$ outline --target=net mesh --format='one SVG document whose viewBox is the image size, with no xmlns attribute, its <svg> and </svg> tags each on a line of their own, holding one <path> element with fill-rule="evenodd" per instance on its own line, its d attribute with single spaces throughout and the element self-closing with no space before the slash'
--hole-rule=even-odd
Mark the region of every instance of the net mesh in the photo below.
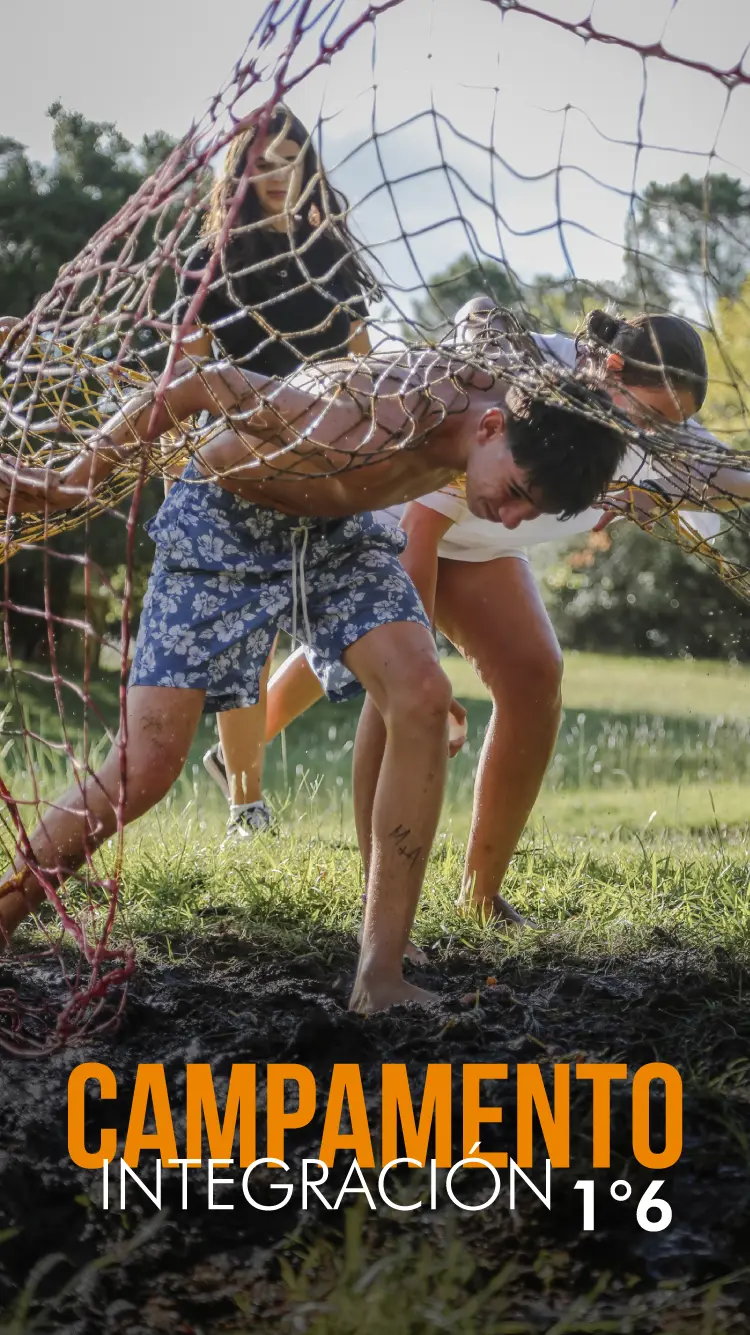
<svg viewBox="0 0 750 1335">
<path fill-rule="evenodd" d="M 241 474 L 267 486 L 268 503 L 284 504 L 283 489 L 304 478 L 329 479 L 420 447 L 439 419 L 466 406 L 470 377 L 499 376 L 603 423 L 614 420 L 595 393 L 570 393 L 529 334 L 572 334 L 589 310 L 614 302 L 623 314 L 677 310 L 689 318 L 703 339 L 711 378 L 700 431 L 671 427 L 625 396 L 615 426 L 648 465 L 616 479 L 620 509 L 705 563 L 744 600 L 750 595 L 750 547 L 736 479 L 746 441 L 750 209 L 745 124 L 750 84 L 750 15 L 726 0 L 709 35 L 694 0 L 641 4 L 467 0 L 459 11 L 445 0 L 392 0 L 363 7 L 360 0 L 274 0 L 261 16 L 233 72 L 206 111 L 130 200 L 61 270 L 51 290 L 9 331 L 0 351 L 0 429 L 4 461 L 3 584 L 5 684 L 1 844 L 18 869 L 10 894 L 30 868 L 51 905 L 11 959 L 60 970 L 60 987 L 43 1006 L 12 975 L 0 993 L 0 1044 L 17 1053 L 40 1051 L 116 1021 L 135 953 L 118 924 L 126 787 L 124 701 L 133 638 L 149 563 L 140 535 L 158 500 L 155 483 L 178 474 L 200 445 L 209 475 Z M 31 835 L 38 822 L 53 844 L 65 806 L 56 795 L 64 774 L 87 811 L 105 742 L 117 738 L 121 760 L 112 840 L 102 853 L 95 821 L 85 827 L 82 865 L 63 889 L 72 864 Z M 105 660 L 119 673 L 121 728 L 107 727 L 95 688 Z M 82 461 L 93 469 L 67 508 L 57 508 L 50 490 L 63 469 Z M 293 170 L 276 157 L 293 129 L 273 110 L 283 103 L 305 124 Z M 477 294 L 488 298 L 468 338 L 452 324 L 458 308 Z M 43 572 L 41 599 L 25 601 L 24 574 L 33 553 Z M 240 423 L 244 454 L 227 465 L 219 444 Z M 56 716 L 33 717 L 34 684 L 52 693 Z M 252 399 L 238 402 L 237 367 L 256 374 Z M 710 531 L 691 518 L 686 501 L 714 515 Z M 27 467 L 48 480 L 29 504 Z M 112 422 L 118 411 L 132 424 L 113 446 Z M 397 426 L 382 425 L 383 402 L 398 405 Z M 321 429 L 344 406 L 342 429 Z M 266 193 L 275 179 L 287 203 Z M 202 396 L 174 390 L 192 382 Z"/>
</svg>

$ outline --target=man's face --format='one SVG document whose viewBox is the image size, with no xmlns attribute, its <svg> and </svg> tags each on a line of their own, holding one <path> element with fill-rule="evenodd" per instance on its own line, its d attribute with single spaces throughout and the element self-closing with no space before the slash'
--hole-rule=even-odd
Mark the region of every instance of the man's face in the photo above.
<svg viewBox="0 0 750 1335">
<path fill-rule="evenodd" d="M 480 518 L 501 524 L 508 529 L 515 529 L 523 522 L 537 518 L 542 512 L 540 495 L 529 489 L 525 473 L 514 461 L 508 444 L 505 413 L 499 408 L 492 408 L 482 415 L 467 461 L 466 472 L 466 500 L 470 512 Z"/>
</svg>

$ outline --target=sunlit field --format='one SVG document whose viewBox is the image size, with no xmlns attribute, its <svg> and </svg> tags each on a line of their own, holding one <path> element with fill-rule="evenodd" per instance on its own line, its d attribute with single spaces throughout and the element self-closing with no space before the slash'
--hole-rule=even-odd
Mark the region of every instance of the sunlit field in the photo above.
<svg viewBox="0 0 750 1335">
<path fill-rule="evenodd" d="M 611 840 L 648 829 L 690 834 L 726 828 L 736 835 L 744 829 L 750 812 L 750 669 L 721 663 L 668 661 L 573 653 L 567 655 L 564 684 L 564 716 L 555 755 L 531 827 L 561 834 L 588 834 Z M 12 794 L 30 798 L 34 779 L 45 797 L 71 779 L 69 752 L 81 757 L 85 745 L 93 762 L 107 747 L 104 725 L 117 727 L 117 685 L 114 675 L 103 674 L 91 688 L 91 706 L 84 712 L 80 698 L 63 686 L 64 728 L 52 689 L 45 681 L 20 668 L 12 674 L 4 672 L 3 698 L 6 702 L 0 744 L 3 772 Z M 351 756 L 360 702 L 338 705 L 319 703 L 268 748 L 264 787 L 281 817 L 282 828 L 303 834 L 324 828 L 340 836 L 351 833 Z M 456 656 L 444 659 L 456 694 L 468 709 L 468 743 L 450 765 L 443 826 L 460 838 L 467 832 L 477 760 L 490 711 L 489 698 L 470 667 Z M 224 818 L 224 804 L 200 765 L 203 752 L 215 739 L 215 720 L 205 718 L 181 779 L 161 811 L 189 811 L 207 823 Z M 19 735 L 20 705 L 27 737 Z"/>
<path fill-rule="evenodd" d="M 750 811 L 750 669 L 710 663 L 653 661 L 571 653 L 566 664 L 563 725 L 542 795 L 506 882 L 508 895 L 538 922 L 610 944 L 659 922 L 690 931 L 700 915 L 702 928 L 736 940 L 746 931 L 747 822 Z M 278 816 L 278 833 L 250 841 L 226 841 L 224 800 L 204 772 L 200 756 L 215 738 L 214 719 L 205 719 L 180 781 L 161 806 L 126 833 L 125 895 L 119 928 L 135 935 L 207 921 L 219 905 L 239 923 L 304 934 L 306 922 L 324 922 L 332 931 L 354 931 L 362 888 L 351 809 L 351 755 L 360 705 L 323 703 L 312 709 L 269 748 L 264 785 Z M 103 724 L 116 727 L 116 683 L 102 678 L 93 688 L 85 738 L 81 700 L 66 695 L 64 733 L 54 697 L 44 682 L 19 671 L 9 681 L 2 748 L 3 777 L 29 823 L 34 816 L 34 789 L 44 800 L 71 781 L 71 754 L 97 758 L 108 745 Z M 496 938 L 495 931 L 459 920 L 454 908 L 471 808 L 474 774 L 491 705 L 482 687 L 464 661 L 452 656 L 443 660 L 469 716 L 468 743 L 450 765 L 445 808 L 417 923 L 417 934 L 425 943 L 444 936 L 447 922 L 464 937 Z M 516 938 L 513 950 L 539 949 L 538 936 Z M 23 710 L 27 738 L 18 735 L 19 705 Z"/>
</svg>

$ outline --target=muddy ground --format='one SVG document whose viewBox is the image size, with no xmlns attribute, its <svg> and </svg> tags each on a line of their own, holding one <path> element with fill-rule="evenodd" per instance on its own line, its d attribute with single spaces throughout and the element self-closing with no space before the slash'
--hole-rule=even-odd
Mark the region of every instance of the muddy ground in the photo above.
<svg viewBox="0 0 750 1335">
<path fill-rule="evenodd" d="M 646 1234 L 636 1226 L 632 1207 L 613 1203 L 606 1192 L 613 1179 L 629 1177 L 636 1197 L 659 1174 L 639 1168 L 631 1153 L 630 1095 L 615 1085 L 612 1118 L 612 1168 L 598 1173 L 596 1234 L 581 1232 L 581 1196 L 572 1189 L 577 1177 L 590 1175 L 590 1091 L 573 1083 L 573 1169 L 555 1175 L 552 1212 L 528 1195 L 513 1216 L 504 1197 L 492 1209 L 460 1218 L 456 1226 L 480 1269 L 466 1282 L 480 1287 L 511 1259 L 518 1269 L 502 1317 L 511 1325 L 483 1328 L 522 1331 L 746 1331 L 750 1326 L 750 1279 L 741 1273 L 750 1258 L 750 1083 L 746 1074 L 750 1055 L 750 972 L 729 958 L 686 954 L 659 934 L 649 952 L 636 959 L 586 959 L 550 953 L 543 963 L 491 963 L 455 944 L 436 948 L 429 966 L 411 976 L 441 993 L 441 1005 L 428 1011 L 406 1006 L 364 1021 L 344 1009 L 356 957 L 352 939 L 318 935 L 306 956 L 283 957 L 272 943 L 239 941 L 218 922 L 211 935 L 170 945 L 171 958 L 138 966 L 118 1032 L 55 1055 L 26 1061 L 3 1057 L 0 1093 L 0 1311 L 11 1314 L 25 1288 L 31 1315 L 7 1330 L 64 1331 L 81 1335 L 158 1330 L 209 1335 L 220 1330 L 307 1329 L 304 1311 L 289 1312 L 289 1284 L 278 1267 L 281 1252 L 297 1267 L 310 1239 L 332 1238 L 335 1259 L 345 1214 L 299 1215 L 299 1194 L 286 1211 L 255 1213 L 238 1197 L 235 1211 L 207 1213 L 204 1192 L 191 1186 L 188 1212 L 179 1210 L 179 1182 L 168 1183 L 161 1216 L 133 1191 L 126 1218 L 91 1203 L 100 1178 L 74 1167 L 67 1154 L 66 1085 L 69 1069 L 79 1061 L 103 1061 L 116 1071 L 121 1090 L 127 1090 L 139 1062 L 163 1062 L 176 1107 L 185 1061 L 210 1061 L 217 1083 L 233 1063 L 290 1061 L 308 1065 L 326 1090 L 333 1062 L 359 1062 L 375 1126 L 383 1062 L 407 1062 L 414 1089 L 428 1062 L 509 1062 L 619 1061 L 633 1068 L 655 1059 L 675 1064 L 685 1079 L 684 1152 L 661 1193 L 671 1203 L 675 1222 L 663 1233 Z M 427 1240 L 439 1267 L 450 1211 L 395 1218 L 384 1212 L 363 1225 L 369 1259 Z M 4 962 L 0 988 L 23 984 L 30 998 L 51 990 L 53 975 Z M 317 1155 L 321 1118 L 288 1138 L 289 1162 Z M 513 1082 L 503 1095 L 505 1147 L 513 1151 Z M 402 1312 L 392 1318 L 391 1332 L 437 1329 L 439 1323 L 416 1324 Z M 710 1297 L 717 1325 L 705 1325 L 706 1285 L 735 1275 Z M 331 1315 L 315 1330 L 350 1331 L 342 1316 Z M 103 1256 L 110 1264 L 81 1276 L 82 1267 Z M 116 1120 L 123 1130 L 128 1100 L 123 1097 Z M 52 1253 L 62 1253 L 56 1263 L 32 1269 Z M 570 1300 L 588 1295 L 578 1315 Z M 479 988 L 478 1005 L 461 999 Z M 602 1294 L 590 1296 L 601 1275 Z M 93 1129 L 101 1110 L 92 1105 Z"/>
</svg>

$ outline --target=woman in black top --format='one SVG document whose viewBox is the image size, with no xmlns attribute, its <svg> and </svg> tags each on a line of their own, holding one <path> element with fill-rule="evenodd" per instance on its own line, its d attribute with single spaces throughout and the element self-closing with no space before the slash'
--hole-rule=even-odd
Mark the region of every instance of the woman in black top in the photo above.
<svg viewBox="0 0 750 1335">
<path fill-rule="evenodd" d="M 377 295 L 375 281 L 357 255 L 346 221 L 347 202 L 329 186 L 307 131 L 285 106 L 276 107 L 259 141 L 256 127 L 235 138 L 228 151 L 222 173 L 214 187 L 199 246 L 190 254 L 181 278 L 177 321 L 180 352 L 193 358 L 227 356 L 239 367 L 282 378 L 306 362 L 370 351 L 364 294 Z M 259 704 L 219 714 L 220 745 L 207 752 L 203 763 L 230 801 L 229 831 L 245 835 L 269 825 L 272 816 L 260 793 L 265 740 L 266 687 L 273 649 L 261 681 Z M 243 193 L 193 324 L 183 324 L 238 191 Z"/>
</svg>

